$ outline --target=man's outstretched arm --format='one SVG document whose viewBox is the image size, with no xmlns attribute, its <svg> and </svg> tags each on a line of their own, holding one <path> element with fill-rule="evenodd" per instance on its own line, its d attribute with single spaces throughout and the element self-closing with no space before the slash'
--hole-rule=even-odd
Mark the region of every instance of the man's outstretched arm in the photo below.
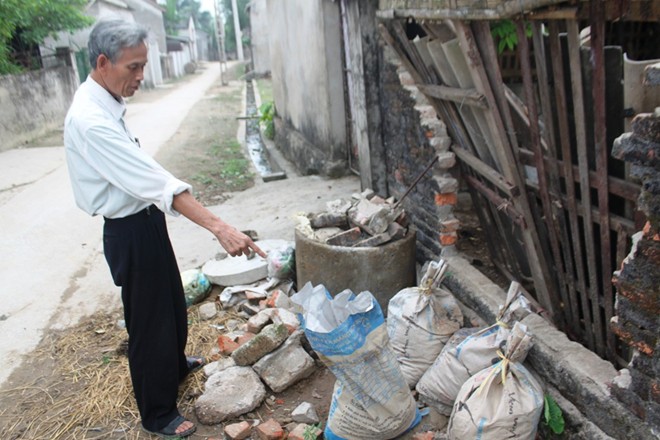
<svg viewBox="0 0 660 440">
<path fill-rule="evenodd" d="M 174 196 L 172 206 L 179 213 L 195 223 L 210 231 L 218 240 L 223 248 L 232 256 L 249 255 L 253 251 L 266 259 L 266 254 L 256 245 L 250 237 L 225 222 L 211 212 L 197 201 L 188 190 Z"/>
</svg>

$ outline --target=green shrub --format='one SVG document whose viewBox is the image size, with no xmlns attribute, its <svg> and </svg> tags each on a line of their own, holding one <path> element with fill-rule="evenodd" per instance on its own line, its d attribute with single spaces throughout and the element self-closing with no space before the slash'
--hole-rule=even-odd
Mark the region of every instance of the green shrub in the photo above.
<svg viewBox="0 0 660 440">
<path fill-rule="evenodd" d="M 275 115 L 275 107 L 273 101 L 269 101 L 262 104 L 259 109 L 260 115 L 259 123 L 263 130 L 263 134 L 269 139 L 274 139 L 275 132 L 273 119 Z"/>
</svg>

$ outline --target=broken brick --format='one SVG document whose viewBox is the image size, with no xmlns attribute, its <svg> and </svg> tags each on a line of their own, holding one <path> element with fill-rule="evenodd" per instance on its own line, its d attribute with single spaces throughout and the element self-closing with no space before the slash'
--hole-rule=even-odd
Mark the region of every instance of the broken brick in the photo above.
<svg viewBox="0 0 660 440">
<path fill-rule="evenodd" d="M 251 424 L 244 420 L 243 422 L 227 425 L 224 429 L 225 434 L 232 440 L 241 440 L 245 439 L 249 437 L 251 433 Z"/>
<path fill-rule="evenodd" d="M 456 205 L 458 201 L 457 196 L 455 193 L 437 193 L 435 196 L 435 204 L 439 206 L 450 205 Z"/>
<path fill-rule="evenodd" d="M 283 429 L 277 421 L 273 419 L 270 419 L 265 422 L 259 425 L 255 430 L 256 435 L 258 439 L 263 440 L 281 440 L 285 438 Z"/>
<path fill-rule="evenodd" d="M 220 335 L 217 340 L 218 346 L 222 355 L 231 355 L 240 345 L 231 338 L 226 335 Z"/>
<path fill-rule="evenodd" d="M 249 332 L 245 332 L 245 333 L 237 338 L 236 343 L 240 346 L 242 345 L 256 336 L 254 333 Z"/>
<path fill-rule="evenodd" d="M 457 240 L 457 233 L 455 232 L 452 232 L 448 233 L 440 233 L 439 236 L 439 240 L 442 246 L 448 246 L 456 244 Z"/>
<path fill-rule="evenodd" d="M 341 246 L 351 246 L 360 240 L 362 235 L 361 231 L 359 227 L 355 227 L 329 238 L 326 243 L 330 245 Z"/>
</svg>

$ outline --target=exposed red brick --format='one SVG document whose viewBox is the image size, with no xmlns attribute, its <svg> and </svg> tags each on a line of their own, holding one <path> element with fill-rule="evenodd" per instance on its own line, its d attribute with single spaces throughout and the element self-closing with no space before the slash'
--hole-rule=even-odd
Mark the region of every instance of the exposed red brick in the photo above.
<svg viewBox="0 0 660 440">
<path fill-rule="evenodd" d="M 613 323 L 611 324 L 613 332 L 627 344 L 638 349 L 641 352 L 651 357 L 655 349 L 648 344 L 644 342 L 637 339 L 631 332 L 626 330 L 618 324 Z"/>
<path fill-rule="evenodd" d="M 237 343 L 231 338 L 223 334 L 219 336 L 217 341 L 219 349 L 221 354 L 225 355 L 229 355 L 239 347 L 239 344 Z"/>
<path fill-rule="evenodd" d="M 261 440 L 281 440 L 285 438 L 284 430 L 281 426 L 275 419 L 270 419 L 265 422 L 257 426 L 255 430 L 256 436 Z"/>
<path fill-rule="evenodd" d="M 457 197 L 456 193 L 437 193 L 435 196 L 435 204 L 439 206 L 452 205 L 456 205 L 458 200 Z"/>
<path fill-rule="evenodd" d="M 617 278 L 615 282 L 617 293 L 627 298 L 631 301 L 637 304 L 642 308 L 648 311 L 649 314 L 656 316 L 660 313 L 660 301 L 657 300 L 657 293 L 655 295 L 644 287 L 620 278 Z"/>
<path fill-rule="evenodd" d="M 270 297 L 266 300 L 266 306 L 270 308 L 275 308 L 275 302 L 281 292 L 279 289 L 275 289 L 272 293 Z"/>
<path fill-rule="evenodd" d="M 651 382 L 650 387 L 650 396 L 651 400 L 656 401 L 654 402 L 660 403 L 660 380 L 656 378 Z"/>
<path fill-rule="evenodd" d="M 444 246 L 448 246 L 456 244 L 457 240 L 457 233 L 455 232 L 451 232 L 449 233 L 440 233 L 439 235 L 439 239 L 440 243 Z"/>
<path fill-rule="evenodd" d="M 434 433 L 430 431 L 427 432 L 414 434 L 412 438 L 414 440 L 433 440 L 434 436 Z"/>
<path fill-rule="evenodd" d="M 240 346 L 244 344 L 256 336 L 255 334 L 250 332 L 247 332 L 242 335 L 238 337 L 236 343 Z"/>
<path fill-rule="evenodd" d="M 232 440 L 241 440 L 245 439 L 249 437 L 251 433 L 251 424 L 244 420 L 243 422 L 227 425 L 224 429 L 225 434 Z"/>
</svg>

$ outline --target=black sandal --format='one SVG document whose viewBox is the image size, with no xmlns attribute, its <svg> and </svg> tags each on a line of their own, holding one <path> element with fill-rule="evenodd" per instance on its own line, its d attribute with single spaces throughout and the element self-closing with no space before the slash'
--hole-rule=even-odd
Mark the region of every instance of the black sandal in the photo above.
<svg viewBox="0 0 660 440">
<path fill-rule="evenodd" d="M 143 425 L 142 429 L 146 432 L 150 434 L 155 435 L 161 438 L 170 439 L 175 439 L 188 437 L 196 431 L 197 427 L 194 425 L 190 428 L 177 434 L 177 429 L 180 425 L 189 420 L 185 419 L 183 416 L 179 415 L 174 419 L 166 426 L 160 430 L 155 432 L 147 430 Z"/>
<path fill-rule="evenodd" d="M 196 372 L 204 366 L 206 362 L 204 358 L 203 357 L 195 356 L 187 356 L 186 361 L 187 361 L 188 373 L 189 374 Z"/>
</svg>

